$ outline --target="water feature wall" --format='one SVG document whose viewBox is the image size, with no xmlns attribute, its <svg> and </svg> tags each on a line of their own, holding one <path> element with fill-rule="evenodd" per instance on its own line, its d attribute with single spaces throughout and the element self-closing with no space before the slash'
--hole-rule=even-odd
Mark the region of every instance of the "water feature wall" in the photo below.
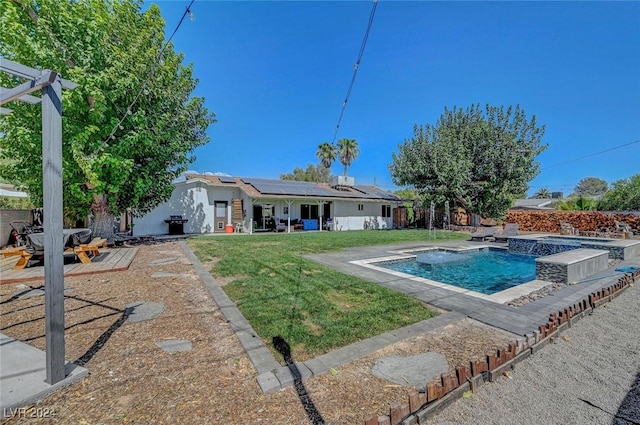
<svg viewBox="0 0 640 425">
<path fill-rule="evenodd" d="M 634 250 L 628 246 L 618 246 L 608 241 L 601 241 L 585 239 L 555 237 L 551 239 L 546 239 L 534 238 L 530 239 L 522 238 L 510 238 L 508 244 L 508 248 L 510 252 L 540 256 L 552 255 L 580 248 L 585 248 L 609 251 L 609 259 L 623 259 L 636 252 L 640 252 L 640 246 Z M 625 255 L 625 250 L 630 251 Z"/>
<path fill-rule="evenodd" d="M 567 242 L 546 241 L 535 239 L 530 239 L 510 238 L 508 242 L 508 248 L 510 252 L 538 256 L 544 256 L 556 254 L 576 249 L 581 247 L 581 243 L 567 240 Z"/>
</svg>

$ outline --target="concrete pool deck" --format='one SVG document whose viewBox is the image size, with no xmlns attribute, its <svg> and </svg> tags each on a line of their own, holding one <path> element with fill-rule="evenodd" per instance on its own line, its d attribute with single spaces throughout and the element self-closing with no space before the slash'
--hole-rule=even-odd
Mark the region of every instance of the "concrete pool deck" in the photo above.
<svg viewBox="0 0 640 425">
<path fill-rule="evenodd" d="M 397 342 L 470 318 L 514 335 L 518 339 L 537 329 L 539 325 L 548 321 L 549 315 L 574 303 L 603 287 L 610 285 L 625 273 L 605 271 L 588 282 L 563 288 L 545 297 L 521 307 L 512 307 L 459 292 L 452 291 L 445 287 L 426 286 L 388 273 L 383 273 L 356 265 L 353 261 L 391 255 L 399 251 L 417 249 L 427 246 L 440 246 L 450 248 L 489 246 L 504 247 L 504 244 L 451 241 L 447 242 L 425 241 L 424 242 L 350 248 L 338 252 L 308 255 L 304 257 L 346 274 L 356 276 L 417 298 L 438 309 L 447 310 L 436 317 L 360 341 L 308 360 L 287 366 L 281 365 L 221 287 L 186 244 L 181 242 L 182 247 L 209 293 L 217 304 L 245 350 L 257 372 L 257 380 L 264 393 L 276 391 L 306 380 L 309 376 L 322 374 Z M 532 291 L 549 283 L 534 280 Z M 508 295 L 516 298 L 521 295 L 521 287 Z M 619 265 L 634 264 L 631 260 Z M 640 258 L 635 258 L 636 263 L 640 263 Z"/>
<path fill-rule="evenodd" d="M 640 264 L 640 256 L 629 258 L 576 284 L 565 287 L 553 292 L 549 295 L 531 302 L 521 307 L 511 307 L 467 291 L 445 285 L 431 285 L 398 276 L 392 273 L 383 272 L 362 266 L 358 263 L 373 258 L 389 257 L 399 252 L 434 246 L 458 249 L 483 246 L 504 247 L 504 244 L 482 243 L 467 241 L 423 241 L 425 242 L 351 248 L 338 252 L 307 255 L 305 257 L 331 268 L 376 283 L 393 290 L 407 294 L 437 308 L 461 314 L 488 325 L 522 336 L 538 328 L 541 323 L 546 323 L 550 314 L 558 311 L 583 299 L 591 293 L 609 285 L 625 273 L 613 270 L 619 266 Z M 552 283 L 533 280 L 534 285 L 524 290 L 530 292 Z M 507 298 L 513 299 L 523 295 L 523 287 L 508 294 Z M 510 301 L 505 299 L 500 302 Z"/>
</svg>

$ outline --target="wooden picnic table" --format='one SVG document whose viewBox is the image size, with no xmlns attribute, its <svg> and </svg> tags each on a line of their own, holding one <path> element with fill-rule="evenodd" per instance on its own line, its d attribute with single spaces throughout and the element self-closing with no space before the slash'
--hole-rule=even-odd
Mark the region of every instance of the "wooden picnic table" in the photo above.
<svg viewBox="0 0 640 425">
<path fill-rule="evenodd" d="M 107 240 L 103 238 L 97 237 L 89 241 L 91 233 L 91 229 L 63 229 L 64 243 L 65 249 L 64 253 L 72 253 L 84 264 L 91 263 L 93 258 L 100 255 L 99 248 L 107 247 Z M 30 259 L 34 256 L 40 256 L 44 254 L 44 233 L 31 233 L 26 236 L 29 245 L 9 248 L 0 251 L 3 258 L 6 257 L 20 256 L 20 258 L 13 268 L 15 270 L 21 270 L 28 266 Z"/>
</svg>

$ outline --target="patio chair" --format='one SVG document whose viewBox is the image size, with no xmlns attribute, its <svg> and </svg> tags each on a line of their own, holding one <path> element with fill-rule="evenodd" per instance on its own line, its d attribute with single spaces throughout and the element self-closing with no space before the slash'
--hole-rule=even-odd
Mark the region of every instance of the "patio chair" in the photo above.
<svg viewBox="0 0 640 425">
<path fill-rule="evenodd" d="M 578 229 L 577 229 L 572 225 L 568 222 L 560 221 L 561 234 L 564 235 L 578 235 L 579 233 Z"/>
<path fill-rule="evenodd" d="M 275 231 L 278 232 L 283 232 L 287 230 L 287 224 L 278 219 L 276 219 Z"/>
<path fill-rule="evenodd" d="M 619 221 L 615 221 L 616 231 L 616 232 L 625 233 L 630 233 L 633 231 L 632 230 L 631 226 L 627 223 Z"/>
<path fill-rule="evenodd" d="M 494 235 L 495 242 L 507 242 L 510 237 L 519 235 L 519 225 L 516 223 L 508 223 L 504 225 L 503 230 L 498 232 Z"/>
<path fill-rule="evenodd" d="M 241 231 L 242 233 L 251 234 L 252 232 L 252 225 L 251 220 L 247 219 L 245 219 L 241 222 L 239 223 L 240 225 Z"/>
<path fill-rule="evenodd" d="M 481 227 L 476 231 L 470 234 L 471 238 L 470 240 L 473 241 L 484 241 L 488 238 L 494 237 L 497 231 L 497 227 Z"/>
</svg>

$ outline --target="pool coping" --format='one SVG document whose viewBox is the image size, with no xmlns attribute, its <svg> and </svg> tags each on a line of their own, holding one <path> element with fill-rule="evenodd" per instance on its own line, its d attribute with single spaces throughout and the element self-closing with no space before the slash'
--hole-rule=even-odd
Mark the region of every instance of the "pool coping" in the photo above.
<svg viewBox="0 0 640 425">
<path fill-rule="evenodd" d="M 512 307 L 450 291 L 445 288 L 434 288 L 427 292 L 415 293 L 399 290 L 398 285 L 404 279 L 395 277 L 390 281 L 380 280 L 380 275 L 350 263 L 349 261 L 393 250 L 393 245 L 351 248 L 331 253 L 302 255 L 303 257 L 344 273 L 359 277 L 417 298 L 434 307 L 446 311 L 433 318 L 360 341 L 304 362 L 297 362 L 293 365 L 282 367 L 236 306 L 184 241 L 179 241 L 187 257 L 191 261 L 203 284 L 220 309 L 256 369 L 258 385 L 265 394 L 296 384 L 298 380 L 304 381 L 310 376 L 325 373 L 331 369 L 353 361 L 396 342 L 469 318 L 512 334 L 516 340 L 527 339 L 531 331 L 538 328 L 539 324 L 547 322 L 549 315 L 576 302 L 592 292 L 605 287 L 624 273 L 597 278 L 579 290 L 571 290 L 567 296 L 561 290 L 522 307 Z M 425 242 L 397 244 L 395 249 L 409 249 L 416 246 L 424 246 Z M 447 246 L 455 246 L 456 242 L 448 242 Z M 487 244 L 491 246 L 504 246 L 500 245 Z"/>
<path fill-rule="evenodd" d="M 282 366 L 277 360 L 248 322 L 237 307 L 184 241 L 179 243 L 198 274 L 204 286 L 216 303 L 245 351 L 257 372 L 257 380 L 261 390 L 265 393 L 276 391 L 293 385 L 299 379 L 303 381 L 313 375 L 320 375 L 340 366 L 356 360 L 399 341 L 450 325 L 466 318 L 464 314 L 453 312 L 444 312 L 434 317 L 357 342 L 303 362 L 296 362 L 291 366 Z"/>
<path fill-rule="evenodd" d="M 500 304 L 502 304 L 552 284 L 551 282 L 535 279 L 523 283 L 492 294 L 485 294 L 446 283 L 393 270 L 373 264 L 388 261 L 392 261 L 415 258 L 417 254 L 426 251 L 431 251 L 440 250 L 458 252 L 460 253 L 478 251 L 486 249 L 495 250 L 506 251 L 505 247 L 498 247 L 485 244 L 465 247 L 450 247 L 438 245 L 429 246 L 422 249 L 405 249 L 388 251 L 394 255 L 389 256 L 350 261 L 350 263 L 360 266 L 369 268 L 384 273 L 389 273 L 402 278 L 439 288 L 443 288 L 453 292 L 467 295 Z"/>
<path fill-rule="evenodd" d="M 505 244 L 486 242 L 480 243 L 469 241 L 440 241 L 427 240 L 420 242 L 352 248 L 332 253 L 309 254 L 304 257 L 338 271 L 361 278 L 418 299 L 431 306 L 448 311 L 458 312 L 480 322 L 521 336 L 537 328 L 540 323 L 545 323 L 551 313 L 579 301 L 589 294 L 607 286 L 625 273 L 615 271 L 615 268 L 640 262 L 640 255 L 627 260 L 623 260 L 614 267 L 610 267 L 605 271 L 597 273 L 588 279 L 556 290 L 541 298 L 534 300 L 523 306 L 518 307 L 501 304 L 441 286 L 425 285 L 403 277 L 388 273 L 386 268 L 384 273 L 353 263 L 355 261 L 392 255 L 399 251 L 424 248 L 425 246 L 468 247 L 492 246 L 504 248 Z M 512 299 L 521 296 L 516 294 Z"/>
</svg>

